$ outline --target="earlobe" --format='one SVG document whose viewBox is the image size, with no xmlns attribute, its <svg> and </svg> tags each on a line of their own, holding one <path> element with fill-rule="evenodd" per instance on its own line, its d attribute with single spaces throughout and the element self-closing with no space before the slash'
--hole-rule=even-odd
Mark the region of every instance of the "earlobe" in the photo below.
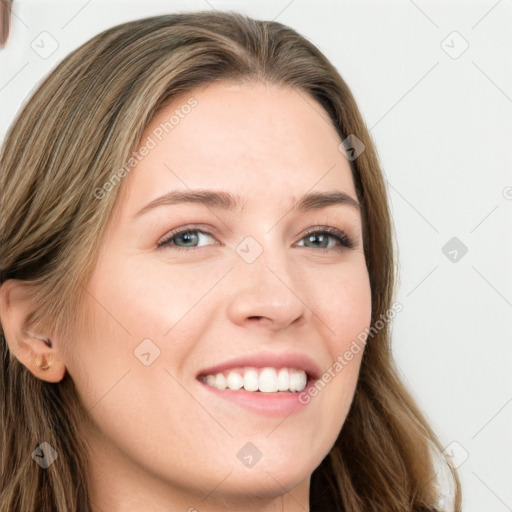
<svg viewBox="0 0 512 512">
<path fill-rule="evenodd" d="M 7 280 L 0 287 L 0 321 L 8 347 L 11 353 L 36 377 L 49 382 L 59 382 L 66 376 L 66 367 L 55 345 L 47 334 L 34 333 L 28 326 L 31 317 L 36 308 L 30 292 L 31 288 L 25 282 L 17 280 Z"/>
</svg>

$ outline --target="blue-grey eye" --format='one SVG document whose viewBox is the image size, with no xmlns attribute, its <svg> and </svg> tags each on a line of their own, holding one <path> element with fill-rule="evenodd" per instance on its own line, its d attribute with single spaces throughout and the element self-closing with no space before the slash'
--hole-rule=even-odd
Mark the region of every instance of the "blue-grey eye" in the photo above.
<svg viewBox="0 0 512 512">
<path fill-rule="evenodd" d="M 188 229 L 172 233 L 163 241 L 158 244 L 159 247 L 166 246 L 174 246 L 178 248 L 195 248 L 200 246 L 199 244 L 201 241 L 205 242 L 205 238 L 211 237 L 211 235 L 196 229 Z M 206 243 L 201 245 L 207 245 Z"/>
<path fill-rule="evenodd" d="M 306 241 L 306 243 L 298 246 L 321 249 L 334 249 L 338 246 L 343 246 L 347 248 L 352 248 L 355 246 L 347 235 L 338 229 L 330 227 L 325 227 L 327 228 L 318 229 L 307 234 L 301 241 Z"/>
<path fill-rule="evenodd" d="M 329 242 L 334 238 L 330 235 L 328 235 L 321 233 L 315 233 L 307 235 L 304 239 L 305 241 L 305 246 L 308 246 L 308 244 L 312 244 L 313 248 L 322 248 L 324 249 L 329 248 Z"/>
<path fill-rule="evenodd" d="M 296 245 L 300 247 L 329 250 L 342 247 L 351 248 L 355 246 L 347 235 L 338 229 L 331 227 L 323 227 L 310 232 L 303 237 Z M 173 247 L 177 249 L 193 249 L 210 244 L 206 243 L 208 238 L 214 239 L 212 235 L 206 232 L 196 229 L 189 229 L 180 230 L 170 233 L 168 237 L 157 245 L 160 247 Z"/>
</svg>

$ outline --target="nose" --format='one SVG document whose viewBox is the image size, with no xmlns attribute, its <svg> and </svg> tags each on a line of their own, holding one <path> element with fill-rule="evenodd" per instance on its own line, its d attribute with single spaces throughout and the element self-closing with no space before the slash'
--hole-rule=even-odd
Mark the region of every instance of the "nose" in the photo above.
<svg viewBox="0 0 512 512">
<path fill-rule="evenodd" d="M 252 324 L 266 327 L 272 330 L 278 330 L 283 329 L 293 324 L 299 325 L 306 321 L 308 309 L 300 297 L 300 291 L 291 276 L 286 264 L 282 263 L 277 265 L 275 260 L 271 262 L 264 258 L 265 250 L 263 255 L 251 264 L 239 260 L 234 278 L 233 292 L 228 307 L 228 315 L 232 322 L 237 325 L 246 327 Z"/>
</svg>

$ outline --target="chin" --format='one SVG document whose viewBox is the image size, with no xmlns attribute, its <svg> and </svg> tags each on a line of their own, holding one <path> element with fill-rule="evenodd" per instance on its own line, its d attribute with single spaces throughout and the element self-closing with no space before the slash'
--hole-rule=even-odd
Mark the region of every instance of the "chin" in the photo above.
<svg viewBox="0 0 512 512">
<path fill-rule="evenodd" d="M 312 473 L 304 472 L 299 476 L 296 472 L 284 471 L 280 472 L 272 471 L 260 471 L 259 474 L 248 473 L 235 476 L 231 474 L 222 485 L 222 491 L 224 495 L 234 497 L 241 494 L 246 497 L 252 496 L 256 498 L 270 500 L 283 495 L 283 492 L 288 492 L 301 485 L 309 481 Z"/>
</svg>

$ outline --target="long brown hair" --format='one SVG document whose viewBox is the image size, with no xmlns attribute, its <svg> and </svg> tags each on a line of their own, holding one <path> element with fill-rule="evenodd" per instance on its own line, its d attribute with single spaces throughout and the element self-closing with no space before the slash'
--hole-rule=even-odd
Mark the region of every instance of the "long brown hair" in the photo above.
<svg viewBox="0 0 512 512">
<path fill-rule="evenodd" d="M 144 129 L 160 107 L 182 94 L 216 81 L 260 81 L 292 88 L 317 100 L 325 108 L 342 140 L 354 134 L 366 148 L 350 165 L 363 216 L 365 255 L 372 289 L 372 325 L 390 310 L 394 291 L 394 245 L 385 184 L 372 141 L 348 86 L 323 54 L 311 43 L 291 29 L 276 22 L 259 21 L 231 12 L 196 12 L 154 17 L 123 24 L 101 33 L 69 55 L 40 86 L 14 122 L 2 147 L 0 183 L 2 194 L 0 283 L 12 278 L 30 283 L 38 307 L 31 320 L 33 325 L 48 324 L 73 343 L 73 322 L 100 248 L 103 232 L 122 186 L 103 187 L 122 169 L 139 142 Z M 442 450 L 441 445 L 399 377 L 391 355 L 389 330 L 387 321 L 366 344 L 354 400 L 339 437 L 311 478 L 310 501 L 312 511 L 435 511 L 439 497 L 431 449 Z M 78 434 L 80 422 L 88 421 L 69 374 L 60 383 L 48 383 L 37 378 L 11 354 L 0 326 L 0 512 L 85 512 L 91 510 L 86 487 L 87 447 Z M 30 454 L 44 440 L 60 454 L 56 461 L 45 471 L 35 464 Z M 456 510 L 460 509 L 460 486 L 456 472 L 450 466 L 456 489 Z"/>
</svg>

